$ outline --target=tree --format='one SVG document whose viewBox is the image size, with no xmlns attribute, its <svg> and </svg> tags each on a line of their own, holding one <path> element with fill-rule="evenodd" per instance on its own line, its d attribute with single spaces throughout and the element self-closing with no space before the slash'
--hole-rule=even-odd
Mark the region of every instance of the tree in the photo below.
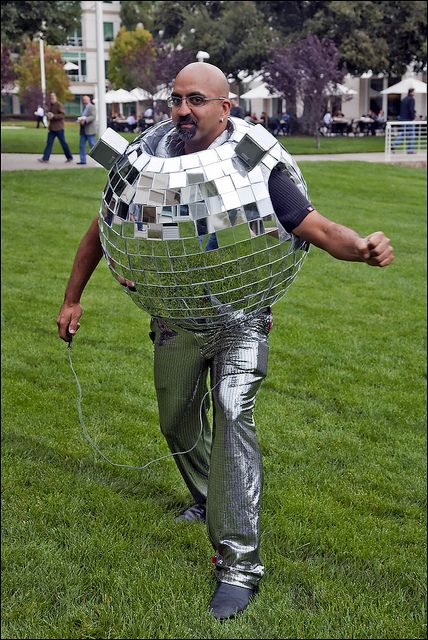
<svg viewBox="0 0 428 640">
<path fill-rule="evenodd" d="M 261 12 L 265 20 L 279 32 L 285 44 L 290 41 L 298 39 L 302 36 L 306 21 L 312 17 L 322 6 L 328 4 L 328 1 L 322 0 L 287 0 L 287 2 L 279 2 L 275 0 L 268 1 L 262 0 L 256 2 L 257 9 Z"/>
<path fill-rule="evenodd" d="M 155 55 L 155 51 L 151 34 L 146 29 L 139 27 L 132 31 L 128 31 L 125 27 L 121 27 L 116 37 L 110 50 L 109 78 L 114 88 L 124 88 L 130 90 L 135 87 L 140 86 L 146 90 L 151 91 L 156 80 L 153 77 L 153 59 Z"/>
<path fill-rule="evenodd" d="M 16 73 L 14 65 L 12 61 L 10 51 L 8 47 L 1 43 L 1 91 L 5 88 L 10 88 L 14 83 L 16 79 Z"/>
<path fill-rule="evenodd" d="M 32 114 L 37 106 L 42 103 L 40 62 L 39 45 L 36 41 L 31 41 L 27 39 L 24 44 L 24 51 L 16 67 L 18 78 L 20 99 L 24 107 L 26 113 Z M 72 94 L 69 91 L 69 78 L 63 67 L 63 61 L 60 53 L 56 48 L 46 45 L 44 49 L 46 84 L 47 92 L 55 92 L 59 100 L 63 102 L 72 98 Z"/>
<path fill-rule="evenodd" d="M 357 75 L 370 69 L 375 73 L 387 73 L 391 75 L 401 75 L 412 61 L 416 68 L 422 68 L 426 62 L 426 27 L 427 11 L 425 2 L 400 0 L 378 2 L 346 0 L 320 3 L 316 13 L 304 23 L 304 33 L 310 33 L 333 40 L 349 72 Z"/>
<path fill-rule="evenodd" d="M 329 85 L 341 82 L 344 76 L 344 69 L 339 67 L 339 53 L 333 42 L 327 39 L 321 40 L 316 36 L 309 36 L 283 48 L 271 51 L 271 61 L 263 67 L 263 77 L 270 88 L 279 92 L 285 96 L 288 105 L 295 104 L 296 99 L 302 101 L 304 105 L 302 120 L 302 126 L 303 132 L 315 135 L 317 148 L 319 148 L 319 129 Z"/>
<path fill-rule="evenodd" d="M 148 31 L 152 32 L 154 27 L 153 12 L 153 7 L 155 3 L 153 0 L 143 0 L 141 1 L 133 1 L 121 2 L 120 13 L 121 24 L 128 30 L 135 30 L 141 23 Z"/>
<path fill-rule="evenodd" d="M 426 3 L 420 0 L 290 0 L 279 2 L 274 0 L 238 1 L 231 2 L 186 0 L 186 2 L 164 1 L 149 3 L 129 1 L 123 4 L 127 12 L 142 21 L 153 33 L 154 41 L 162 40 L 167 43 L 180 44 L 187 50 L 207 50 L 210 54 L 210 61 L 229 73 L 236 75 L 237 70 L 257 70 L 267 61 L 269 48 L 286 45 L 310 35 L 332 39 L 340 53 L 340 58 L 350 73 L 359 74 L 371 68 L 375 74 L 381 72 L 400 76 L 410 62 L 416 70 L 421 70 L 426 62 Z"/>
<path fill-rule="evenodd" d="M 20 51 L 26 38 L 33 39 L 41 30 L 43 20 L 47 24 L 44 32 L 47 42 L 52 45 L 60 45 L 65 44 L 69 33 L 80 25 L 81 10 L 80 1 L 39 1 L 6 1 L 1 3 L 1 28 L 2 42 L 8 45 L 14 51 Z"/>
<path fill-rule="evenodd" d="M 175 47 L 171 44 L 160 43 L 156 47 L 156 54 L 153 63 L 153 75 L 158 85 L 171 85 L 178 72 L 185 66 L 190 63 L 195 61 L 195 52 L 185 50 L 179 47 Z"/>
</svg>

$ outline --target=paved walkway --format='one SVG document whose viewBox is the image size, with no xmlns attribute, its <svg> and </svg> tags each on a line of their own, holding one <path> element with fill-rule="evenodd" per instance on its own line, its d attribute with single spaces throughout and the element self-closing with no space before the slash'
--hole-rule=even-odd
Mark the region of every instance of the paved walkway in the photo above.
<svg viewBox="0 0 428 640">
<path fill-rule="evenodd" d="M 41 154 L 5 154 L 1 153 L 1 171 L 26 170 L 76 169 L 84 172 L 89 167 L 96 167 L 100 168 L 100 165 L 87 155 L 88 164 L 85 166 L 77 165 L 78 156 L 70 163 L 66 163 L 64 155 L 60 154 L 51 155 L 49 163 L 41 163 L 37 161 Z M 293 156 L 297 162 L 308 161 L 359 161 L 375 163 L 385 163 L 385 157 L 383 152 L 375 153 L 330 154 L 297 155 Z M 394 156 L 394 163 L 405 163 L 411 166 L 416 164 L 419 166 L 427 161 L 427 155 L 421 153 L 409 157 L 407 154 L 398 154 Z"/>
</svg>

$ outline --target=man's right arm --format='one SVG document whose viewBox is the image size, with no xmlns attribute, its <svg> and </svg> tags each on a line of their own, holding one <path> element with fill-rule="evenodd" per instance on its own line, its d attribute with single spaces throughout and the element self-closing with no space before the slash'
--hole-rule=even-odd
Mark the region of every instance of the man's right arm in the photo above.
<svg viewBox="0 0 428 640">
<path fill-rule="evenodd" d="M 64 300 L 57 318 L 57 322 L 59 337 L 68 343 L 79 328 L 79 320 L 83 312 L 80 302 L 81 296 L 86 285 L 99 262 L 103 254 L 99 237 L 98 224 L 98 218 L 95 218 L 84 237 L 82 239 L 77 251 L 74 261 L 70 277 L 65 291 Z"/>
</svg>

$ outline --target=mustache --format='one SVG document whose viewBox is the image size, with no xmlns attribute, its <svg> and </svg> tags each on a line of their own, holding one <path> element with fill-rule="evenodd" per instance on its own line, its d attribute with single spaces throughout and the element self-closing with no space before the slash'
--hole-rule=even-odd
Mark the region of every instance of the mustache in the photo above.
<svg viewBox="0 0 428 640">
<path fill-rule="evenodd" d="M 178 127 L 183 124 L 192 124 L 197 127 L 197 123 L 195 120 L 191 115 L 186 115 L 188 116 L 181 116 L 177 119 L 176 123 L 176 127 Z"/>
</svg>

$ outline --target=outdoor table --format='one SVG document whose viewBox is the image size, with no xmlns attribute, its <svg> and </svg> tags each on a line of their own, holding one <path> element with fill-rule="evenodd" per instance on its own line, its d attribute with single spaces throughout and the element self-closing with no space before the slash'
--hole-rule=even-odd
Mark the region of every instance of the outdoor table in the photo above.
<svg viewBox="0 0 428 640">
<path fill-rule="evenodd" d="M 343 135 L 346 133 L 349 122 L 347 119 L 341 118 L 333 118 L 331 128 L 332 133 L 337 133 L 335 134 Z"/>
</svg>

